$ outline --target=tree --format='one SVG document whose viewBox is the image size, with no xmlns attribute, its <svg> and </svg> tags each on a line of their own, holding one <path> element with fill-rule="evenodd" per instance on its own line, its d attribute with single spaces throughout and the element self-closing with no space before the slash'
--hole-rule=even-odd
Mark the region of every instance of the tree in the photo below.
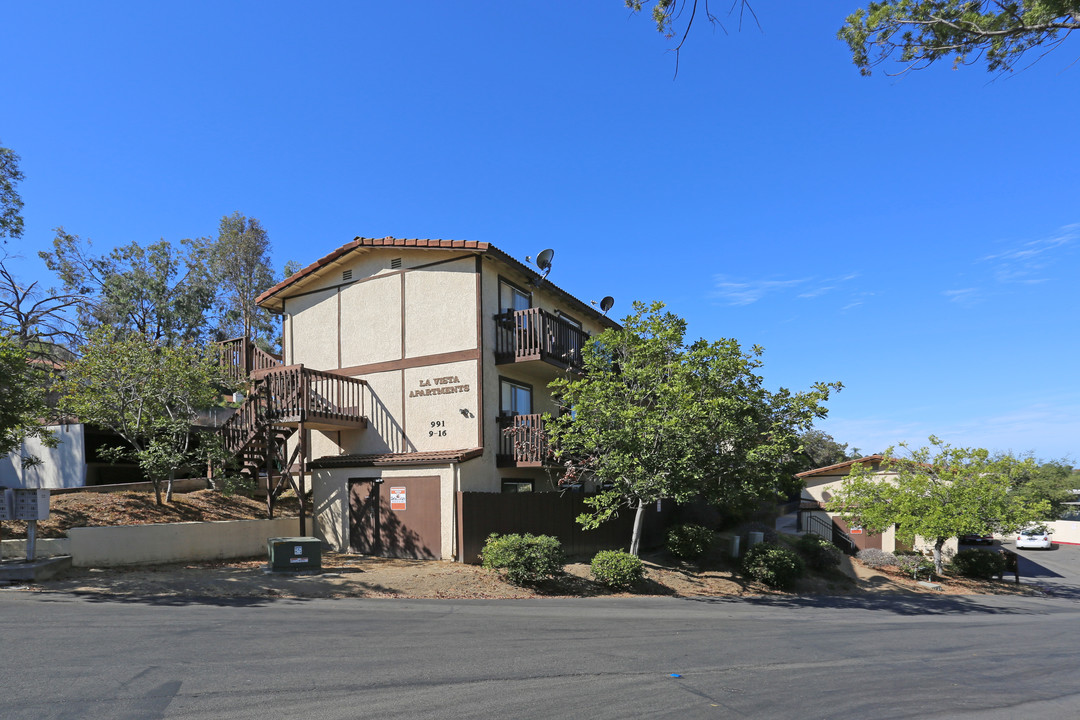
<svg viewBox="0 0 1080 720">
<path fill-rule="evenodd" d="M 9 335 L 3 333 L 0 337 L 0 456 L 5 456 L 21 447 L 24 439 L 31 437 L 39 439 L 45 446 L 54 447 L 57 443 L 55 436 L 44 427 L 43 421 L 48 415 L 45 390 L 48 376 L 39 363 L 32 362 L 26 349 Z M 21 458 L 24 466 L 36 464 L 39 459 L 28 455 Z"/>
<path fill-rule="evenodd" d="M 899 61 L 908 64 L 904 71 L 924 68 L 941 59 L 952 59 L 954 67 L 973 64 L 985 58 L 988 71 L 1009 71 L 1030 49 L 1041 48 L 1047 51 L 1060 45 L 1073 30 L 1080 29 L 1080 3 L 1074 0 L 887 0 L 883 2 L 871 2 L 848 17 L 837 36 L 850 46 L 855 64 L 863 75 L 869 75 L 873 67 L 899 52 Z"/>
<path fill-rule="evenodd" d="M 967 534 L 990 534 L 996 531 L 1009 532 L 1035 519 L 1049 508 L 1045 502 L 1029 502 L 1011 490 L 1015 480 L 1032 469 L 1035 463 L 1029 459 L 1021 460 L 1009 455 L 992 456 L 985 448 L 955 448 L 931 435 L 930 446 L 912 450 L 904 443 L 899 445 L 906 456 L 896 456 L 893 446 L 887 449 L 877 471 L 870 464 L 856 464 L 829 500 L 827 510 L 840 513 L 848 523 L 860 526 L 873 533 L 880 533 L 895 525 L 900 535 L 906 537 L 921 536 L 932 542 L 935 573 L 943 572 L 942 548 L 949 538 Z"/>
<path fill-rule="evenodd" d="M 208 269 L 206 239 L 184 239 L 178 247 L 165 240 L 143 247 L 135 243 L 116 248 L 106 255 L 97 257 L 90 254 L 91 243 L 57 228 L 52 252 L 39 252 L 49 269 L 57 273 L 66 292 L 84 298 L 78 307 L 80 328 L 87 334 L 100 327 L 109 327 L 143 336 L 153 342 L 173 346 L 201 343 L 205 338 L 208 312 L 214 305 L 217 289 Z"/>
<path fill-rule="evenodd" d="M 837 36 L 851 47 L 854 63 L 863 75 L 870 75 L 874 66 L 895 55 L 908 66 L 901 72 L 924 68 L 940 59 L 952 59 L 954 66 L 973 64 L 985 58 L 988 71 L 1010 71 L 1024 54 L 1036 48 L 1048 51 L 1059 46 L 1072 31 L 1080 28 L 1080 7 L 1076 0 L 885 0 L 869 3 L 848 16 Z M 711 24 L 723 26 L 711 11 L 707 0 L 653 0 L 651 14 L 659 32 L 666 37 L 681 37 L 675 48 L 677 57 L 700 11 Z M 739 24 L 748 13 L 757 23 L 757 17 L 748 0 L 731 0 L 728 15 L 739 9 Z M 624 0 L 626 6 L 637 13 L 649 4 L 647 0 Z M 685 25 L 679 32 L 674 25 L 685 16 Z"/>
<path fill-rule="evenodd" d="M 211 248 L 211 261 L 213 274 L 221 283 L 221 294 L 219 298 L 222 308 L 218 339 L 240 336 L 259 341 L 268 349 L 278 342 L 276 325 L 269 311 L 255 305 L 255 300 L 259 294 L 274 284 L 275 280 L 270 262 L 270 244 L 267 234 L 257 219 L 246 217 L 237 212 L 221 219 L 218 238 Z"/>
<path fill-rule="evenodd" d="M 191 346 L 175 346 L 135 333 L 121 333 L 103 326 L 92 333 L 87 343 L 81 349 L 81 357 L 68 365 L 61 386 L 61 407 L 84 422 L 111 430 L 125 440 L 126 446 L 112 448 L 108 453 L 112 458 L 131 457 L 153 483 L 157 502 L 162 505 L 161 482 L 167 481 L 166 501 L 171 501 L 173 481 L 177 470 L 200 460 L 200 455 L 192 440 L 192 425 L 199 409 L 213 406 L 220 396 L 219 373 L 213 354 L 202 352 Z"/>
<path fill-rule="evenodd" d="M 1019 475 L 1014 482 L 1014 488 L 1024 500 L 1031 502 L 1044 501 L 1050 506 L 1046 516 L 1039 519 L 1050 520 L 1059 519 L 1072 508 L 1065 503 L 1080 501 L 1080 498 L 1072 490 L 1080 488 L 1080 475 L 1064 459 L 1047 462 L 1031 467 L 1029 472 Z"/>
<path fill-rule="evenodd" d="M 71 294 L 53 294 L 43 295 L 37 288 L 36 282 L 26 286 L 21 285 L 10 272 L 4 262 L 0 259 L 0 328 L 21 347 L 28 350 L 33 360 L 56 360 L 57 348 L 73 346 L 77 339 L 76 327 L 66 314 L 78 305 L 81 297 Z"/>
<path fill-rule="evenodd" d="M 6 245 L 8 237 L 17 239 L 22 236 L 24 223 L 21 213 L 23 202 L 15 187 L 25 177 L 19 168 L 19 156 L 10 149 L 0 145 L 0 237 Z"/>
<path fill-rule="evenodd" d="M 588 340 L 583 351 L 584 372 L 580 378 L 557 379 L 550 385 L 564 412 L 557 418 L 545 417 L 545 424 L 555 456 L 562 466 L 561 484 L 590 481 L 601 487 L 601 492 L 587 501 L 592 510 L 577 519 L 587 528 L 594 528 L 625 506 L 637 510 L 629 551 L 638 554 L 644 507 L 664 497 L 684 502 L 699 497 L 727 508 L 741 508 L 766 496 L 785 496 L 791 488 L 794 453 L 799 445 L 798 434 L 826 413 L 822 404 L 840 384 L 817 384 L 810 393 L 768 392 L 755 372 L 761 365 L 759 346 L 745 353 L 735 340 L 685 342 L 686 321 L 663 309 L 663 303 L 637 304 L 621 329 L 610 329 Z"/>
<path fill-rule="evenodd" d="M 849 449 L 847 444 L 840 444 L 830 435 L 818 429 L 810 429 L 800 436 L 801 449 L 798 453 L 801 459 L 801 471 L 815 469 L 856 459 L 861 456 L 859 449 L 853 447 Z"/>
</svg>

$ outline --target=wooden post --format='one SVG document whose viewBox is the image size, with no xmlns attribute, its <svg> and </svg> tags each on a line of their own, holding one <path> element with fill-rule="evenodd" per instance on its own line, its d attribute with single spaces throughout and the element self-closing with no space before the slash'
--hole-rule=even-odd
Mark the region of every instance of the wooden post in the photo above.
<svg viewBox="0 0 1080 720">
<path fill-rule="evenodd" d="M 308 449 L 308 432 L 305 428 L 304 423 L 301 421 L 298 427 L 299 434 L 298 441 L 300 445 L 299 458 L 299 475 L 297 485 L 299 505 L 299 528 L 301 537 L 307 537 L 306 526 L 306 514 L 305 499 L 306 489 L 305 484 L 306 462 L 306 457 Z"/>
</svg>

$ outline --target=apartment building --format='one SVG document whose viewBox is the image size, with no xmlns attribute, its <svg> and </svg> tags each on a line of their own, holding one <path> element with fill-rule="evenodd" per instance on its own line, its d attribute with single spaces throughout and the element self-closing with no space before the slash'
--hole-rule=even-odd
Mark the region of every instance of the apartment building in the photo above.
<svg viewBox="0 0 1080 720">
<path fill-rule="evenodd" d="M 459 516 L 456 506 L 458 492 L 540 492 L 557 490 L 557 471 L 551 467 L 541 432 L 541 414 L 559 412 L 547 387 L 550 380 L 579 370 L 582 346 L 590 335 L 619 326 L 592 304 L 559 288 L 542 273 L 485 242 L 356 238 L 261 294 L 257 304 L 283 316 L 283 367 L 261 371 L 278 378 L 274 397 L 305 397 L 305 412 L 279 415 L 280 424 L 296 431 L 286 440 L 312 488 L 315 532 L 335 550 L 420 558 L 455 558 Z M 588 288 L 598 302 L 604 288 Z"/>
</svg>

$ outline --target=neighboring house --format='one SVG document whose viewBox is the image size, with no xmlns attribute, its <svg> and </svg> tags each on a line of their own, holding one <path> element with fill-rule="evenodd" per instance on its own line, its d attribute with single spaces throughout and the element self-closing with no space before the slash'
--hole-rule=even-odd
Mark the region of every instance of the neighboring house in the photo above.
<svg viewBox="0 0 1080 720">
<path fill-rule="evenodd" d="M 263 293 L 256 303 L 283 316 L 283 367 L 261 356 L 244 362 L 258 382 L 235 421 L 225 429 L 234 450 L 245 447 L 265 466 L 299 467 L 300 477 L 312 484 L 316 532 L 333 550 L 454 559 L 460 521 L 459 492 L 538 492 L 558 489 L 542 435 L 541 414 L 559 412 L 546 386 L 552 379 L 580 368 L 582 346 L 590 335 L 619 325 L 487 242 L 356 238 Z M 268 438 L 261 451 L 250 450 L 258 433 L 260 413 L 273 415 L 280 435 Z M 257 410 L 260 396 L 268 411 Z"/>
<path fill-rule="evenodd" d="M 860 527 L 850 527 L 839 514 L 826 511 L 825 505 L 855 464 L 870 465 L 873 470 L 877 471 L 883 458 L 880 454 L 861 458 L 807 471 L 796 475 L 804 482 L 799 511 L 798 528 L 805 532 L 812 532 L 844 545 L 850 542 L 858 550 L 873 548 L 891 552 L 901 549 L 913 549 L 897 539 L 895 526 L 879 534 L 873 534 Z M 946 554 L 956 553 L 958 546 L 956 537 L 947 541 L 943 549 Z M 916 536 L 914 549 L 924 550 L 932 548 L 932 543 Z M 879 476 L 883 482 L 896 474 L 880 471 Z"/>
</svg>

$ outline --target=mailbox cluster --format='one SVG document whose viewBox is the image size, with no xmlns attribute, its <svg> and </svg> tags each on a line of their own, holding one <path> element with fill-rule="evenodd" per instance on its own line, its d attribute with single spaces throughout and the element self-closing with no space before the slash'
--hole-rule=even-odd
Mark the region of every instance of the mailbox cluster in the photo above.
<svg viewBox="0 0 1080 720">
<path fill-rule="evenodd" d="M 50 490 L 42 488 L 17 488 L 0 490 L 0 521 L 9 520 L 43 520 L 48 518 L 49 514 Z"/>
</svg>

